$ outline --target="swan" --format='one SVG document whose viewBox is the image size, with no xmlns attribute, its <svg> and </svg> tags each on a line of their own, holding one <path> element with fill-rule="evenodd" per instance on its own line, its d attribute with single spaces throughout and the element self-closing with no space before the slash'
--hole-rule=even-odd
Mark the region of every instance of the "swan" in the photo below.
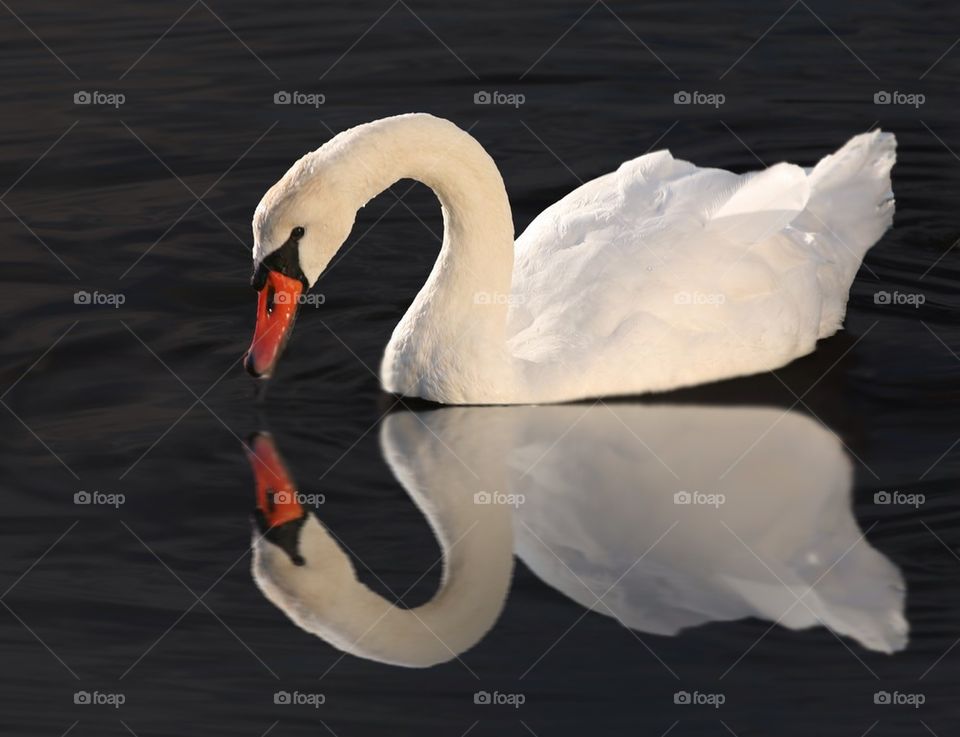
<svg viewBox="0 0 960 737">
<path fill-rule="evenodd" d="M 540 579 L 578 604 L 638 631 L 670 637 L 696 625 L 755 617 L 797 630 L 821 625 L 872 650 L 889 653 L 905 647 L 908 633 L 903 579 L 897 567 L 865 540 L 851 511 L 852 466 L 835 434 L 798 412 L 753 406 L 688 406 L 629 404 L 454 408 L 390 414 L 380 427 L 381 450 L 393 474 L 427 519 L 443 550 L 444 567 L 440 589 L 428 603 L 408 611 L 361 584 L 350 560 L 324 525 L 289 496 L 295 485 L 268 436 L 259 436 L 250 459 L 256 477 L 260 527 L 253 535 L 253 576 L 260 590 L 296 624 L 343 651 L 369 660 L 410 667 L 426 667 L 452 659 L 481 640 L 499 618 L 509 589 L 514 554 Z M 722 504 L 677 503 L 676 494 L 723 495 Z"/>
<path fill-rule="evenodd" d="M 259 292 L 256 327 L 244 364 L 252 375 L 269 378 L 288 339 L 304 290 L 313 286 L 351 231 L 357 210 L 400 178 L 413 178 L 431 187 L 442 205 L 444 237 L 437 261 L 420 292 L 392 333 L 379 371 L 386 392 L 448 404 L 529 404 L 655 392 L 774 369 L 814 350 L 816 342 L 840 329 L 851 284 L 865 253 L 891 225 L 894 207 L 889 174 L 895 159 L 896 137 L 878 130 L 857 136 L 809 170 L 785 162 L 745 175 L 692 165 L 663 150 L 640 156 L 574 190 L 540 214 L 516 240 L 505 187 L 494 161 L 474 138 L 449 121 L 426 114 L 405 114 L 349 128 L 296 162 L 265 194 L 253 214 L 253 286 Z"/>
</svg>

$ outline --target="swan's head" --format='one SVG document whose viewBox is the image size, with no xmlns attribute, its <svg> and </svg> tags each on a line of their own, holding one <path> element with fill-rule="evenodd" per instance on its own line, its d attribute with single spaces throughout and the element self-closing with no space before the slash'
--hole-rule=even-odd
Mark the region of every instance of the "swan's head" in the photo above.
<svg viewBox="0 0 960 737">
<path fill-rule="evenodd" d="M 297 567 L 305 564 L 299 548 L 301 532 L 308 515 L 299 502 L 297 492 L 292 478 L 268 433 L 257 433 L 250 437 L 244 448 L 254 476 L 256 500 L 256 520 L 260 535 L 256 538 L 268 540 L 285 559 L 287 565 Z"/>
<path fill-rule="evenodd" d="M 256 523 L 252 543 L 252 571 L 256 584 L 267 598 L 299 626 L 346 651 L 356 648 L 362 640 L 375 640 L 374 626 L 393 605 L 382 598 L 383 606 L 367 621 L 359 619 L 358 600 L 373 595 L 358 582 L 354 566 L 347 554 L 314 514 L 308 513 L 299 502 L 293 479 L 268 433 L 258 433 L 250 438 L 245 448 L 255 480 L 256 504 Z"/>
<path fill-rule="evenodd" d="M 300 624 L 301 617 L 319 617 L 326 611 L 336 609 L 340 601 L 350 599 L 341 592 L 356 578 L 352 563 L 319 521 L 303 507 L 292 476 L 269 434 L 260 432 L 248 439 L 245 449 L 255 481 L 256 509 L 254 515 L 256 524 L 252 542 L 254 578 L 269 599 Z"/>
<path fill-rule="evenodd" d="M 245 360 L 246 369 L 256 377 L 269 378 L 291 334 L 299 305 L 306 290 L 312 287 L 348 236 L 353 224 L 357 207 L 348 203 L 343 187 L 337 187 L 334 167 L 324 167 L 318 151 L 301 158 L 264 196 L 256 209 L 253 220 L 254 242 L 254 272 L 251 283 L 258 293 L 257 317 L 253 340 Z"/>
</svg>

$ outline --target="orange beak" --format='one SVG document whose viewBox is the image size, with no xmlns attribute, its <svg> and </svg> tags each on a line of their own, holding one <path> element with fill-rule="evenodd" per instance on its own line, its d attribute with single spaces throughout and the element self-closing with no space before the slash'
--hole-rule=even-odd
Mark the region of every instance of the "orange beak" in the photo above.
<svg viewBox="0 0 960 737">
<path fill-rule="evenodd" d="M 297 497 L 297 493 L 291 477 L 276 449 L 270 435 L 259 433 L 252 437 L 245 449 L 255 477 L 257 507 L 265 518 L 268 528 L 271 529 L 305 516 L 305 512 Z"/>
<path fill-rule="evenodd" d="M 304 287 L 300 280 L 271 271 L 258 294 L 257 316 L 253 339 L 244 363 L 248 372 L 256 378 L 269 378 L 274 370 L 276 363 L 288 340 L 296 317 L 300 297 Z"/>
</svg>

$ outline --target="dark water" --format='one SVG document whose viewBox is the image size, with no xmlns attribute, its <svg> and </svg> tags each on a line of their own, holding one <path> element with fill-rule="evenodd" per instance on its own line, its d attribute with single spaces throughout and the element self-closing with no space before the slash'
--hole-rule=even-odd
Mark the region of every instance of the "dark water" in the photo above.
<svg viewBox="0 0 960 737">
<path fill-rule="evenodd" d="M 957 495 L 958 307 L 960 140 L 955 98 L 960 48 L 947 52 L 960 33 L 960 12 L 945 3 L 595 3 L 580 3 L 235 3 L 11 4 L 0 9 L 0 178 L 4 251 L 3 500 L 0 702 L 5 735 L 103 735 L 493 734 L 789 735 L 950 735 L 960 723 L 954 685 L 960 670 L 960 499 Z M 741 171 L 786 159 L 807 165 L 877 123 L 899 138 L 896 227 L 870 252 L 852 290 L 846 331 L 785 371 L 665 397 L 679 403 L 792 405 L 816 416 L 843 437 L 854 460 L 853 513 L 868 539 L 906 578 L 910 643 L 894 656 L 877 653 L 820 626 L 796 632 L 757 618 L 706 624 L 673 637 L 631 632 L 610 617 L 589 613 L 518 563 L 504 612 L 487 636 L 459 659 L 427 670 L 411 670 L 347 656 L 295 626 L 259 592 L 249 572 L 253 481 L 239 439 L 269 428 L 302 486 L 326 494 L 321 519 L 348 546 L 362 581 L 384 596 L 409 589 L 406 605 L 425 603 L 440 584 L 439 549 L 425 520 L 388 468 L 378 447 L 379 421 L 390 405 L 370 370 L 436 257 L 442 223 L 429 191 L 402 182 L 361 212 L 346 254 L 318 286 L 327 303 L 304 314 L 265 401 L 259 403 L 238 361 L 250 337 L 254 303 L 248 283 L 251 214 L 263 191 L 299 156 L 345 126 L 415 109 L 434 112 L 470 129 L 502 167 L 518 230 L 573 186 L 657 145 L 693 162 Z M 324 93 L 323 107 L 273 105 L 278 89 Z M 673 105 L 678 90 L 725 94 L 721 108 Z M 521 108 L 472 104 L 479 89 L 526 95 Z M 275 705 L 277 690 L 325 694 L 323 707 Z M 674 705 L 677 690 L 724 694 L 723 707 Z M 523 707 L 473 704 L 477 690 L 524 694 Z M 78 690 L 124 694 L 123 707 L 73 704 Z M 873 504 L 881 489 L 925 495 L 922 507 Z M 120 108 L 72 103 L 79 90 L 126 95 Z M 120 508 L 73 503 L 80 490 L 126 496 Z M 74 304 L 77 290 L 124 295 L 123 306 Z M 877 691 L 924 695 L 922 707 L 874 704 Z M 880 90 L 926 96 L 922 106 L 873 104 Z M 921 294 L 922 306 L 876 304 L 877 291 Z"/>
</svg>

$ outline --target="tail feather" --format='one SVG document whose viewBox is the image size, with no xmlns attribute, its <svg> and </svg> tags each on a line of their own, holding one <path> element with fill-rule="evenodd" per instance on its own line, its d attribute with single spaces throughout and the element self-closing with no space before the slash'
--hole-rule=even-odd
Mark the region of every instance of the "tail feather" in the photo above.
<svg viewBox="0 0 960 737">
<path fill-rule="evenodd" d="M 853 138 L 837 152 L 822 159 L 809 173 L 811 195 L 806 209 L 792 224 L 802 231 L 816 234 L 814 246 L 823 260 L 818 272 L 823 298 L 820 329 L 820 338 L 833 334 L 842 324 L 850 287 L 866 252 L 876 243 L 892 223 L 895 207 L 890 174 L 896 159 L 896 139 L 893 134 L 876 130 Z"/>
</svg>

